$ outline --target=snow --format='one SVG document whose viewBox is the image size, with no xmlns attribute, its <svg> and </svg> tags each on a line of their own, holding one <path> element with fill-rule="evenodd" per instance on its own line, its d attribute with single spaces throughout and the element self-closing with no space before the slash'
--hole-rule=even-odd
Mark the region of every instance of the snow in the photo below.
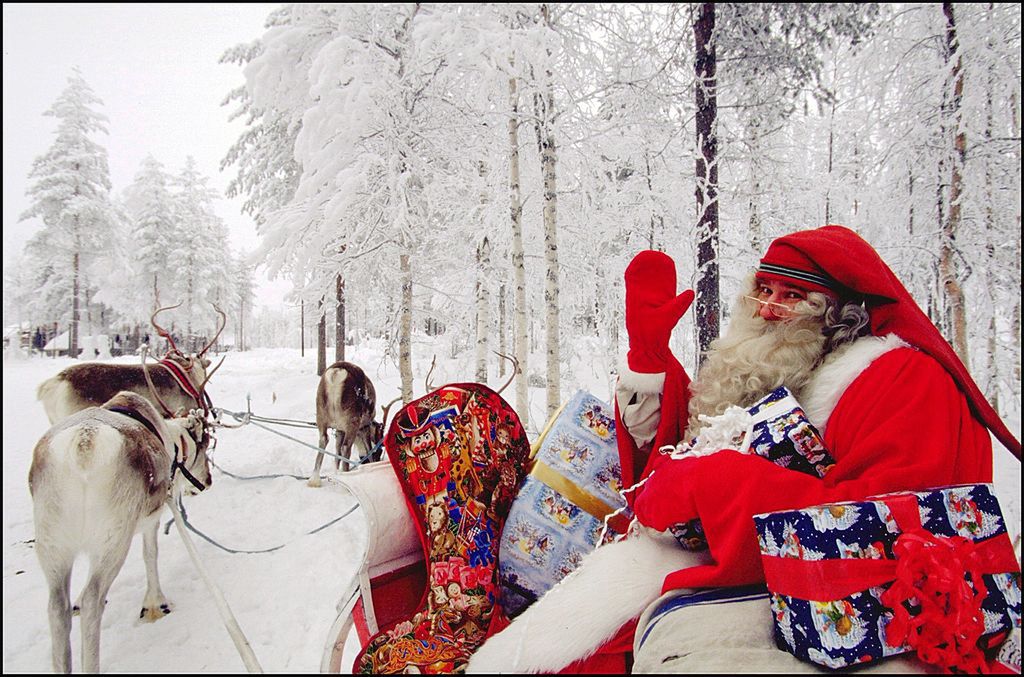
<svg viewBox="0 0 1024 677">
<path fill-rule="evenodd" d="M 340 596 L 356 571 L 366 539 L 360 510 L 313 536 L 304 535 L 345 512 L 355 500 L 328 478 L 319 490 L 291 477 L 241 481 L 214 470 L 214 484 L 208 492 L 184 499 L 189 520 L 197 528 L 229 548 L 256 550 L 287 543 L 283 549 L 263 554 L 229 554 L 192 535 L 202 561 L 228 603 L 265 672 L 317 673 Z M 137 619 L 146 583 L 140 538 L 136 538 L 126 562 L 111 589 L 102 622 L 101 669 L 106 672 L 233 673 L 246 672 L 211 598 L 173 526 L 169 535 L 160 534 L 159 567 L 162 589 L 175 606 L 173 613 L 151 625 Z M 33 446 L 49 425 L 34 391 L 40 382 L 76 361 L 65 358 L 38 358 L 4 363 L 4 672 L 49 672 L 51 663 L 45 580 L 32 549 L 32 505 L 26 482 Z M 230 354 L 208 387 L 215 405 L 233 411 L 245 411 L 247 393 L 251 393 L 253 411 L 265 416 L 313 420 L 317 380 L 315 350 L 300 359 L 297 349 Z M 214 463 L 237 475 L 289 474 L 309 476 L 315 452 L 253 426 L 219 431 Z M 87 561 L 80 557 L 73 574 L 71 595 L 76 596 L 86 580 Z M 81 662 L 78 618 L 72 626 L 73 665 L 77 671 Z M 316 429 L 287 428 L 284 432 L 316 445 Z M 136 363 L 137 357 L 122 357 L 113 362 Z"/>
<path fill-rule="evenodd" d="M 193 535 L 201 560 L 222 592 L 265 672 L 318 673 L 340 597 L 353 578 L 367 539 L 360 509 L 313 536 L 307 533 L 344 513 L 355 501 L 333 478 L 333 463 L 326 459 L 324 487 L 314 490 L 290 476 L 238 481 L 215 469 L 212 488 L 184 502 L 192 525 L 229 548 L 253 550 L 287 544 L 277 551 L 259 554 L 229 554 Z M 127 559 L 111 589 L 102 622 L 101 669 L 106 672 L 173 673 L 238 673 L 246 671 L 220 618 L 216 607 L 173 527 L 167 536 L 161 530 L 159 564 L 162 589 L 175 606 L 172 614 L 150 625 L 137 619 L 146 582 L 139 538 L 135 539 Z M 4 519 L 3 672 L 48 672 L 51 667 L 46 584 L 33 550 L 32 504 L 26 483 L 33 445 L 50 426 L 34 393 L 39 383 L 77 360 L 36 357 L 3 361 Z M 316 378 L 316 350 L 263 349 L 229 354 L 208 387 L 216 407 L 243 412 L 250 394 L 252 411 L 262 416 L 313 421 Z M 272 474 L 308 476 L 314 460 L 314 451 L 252 425 L 218 432 L 214 463 L 232 473 L 245 476 Z M 347 358 L 367 368 L 383 404 L 397 395 L 400 381 L 396 365 L 382 358 L 383 346 L 366 342 L 348 351 Z M 597 352 L 582 341 L 572 350 L 574 383 L 565 383 L 564 389 L 584 388 L 607 401 L 610 379 Z M 1020 465 L 1006 451 L 996 453 L 996 486 L 1014 536 L 1020 532 Z M 467 379 L 453 363 L 440 360 L 432 383 Z M 531 389 L 531 437 L 542 418 L 543 388 Z M 79 559 L 72 578 L 72 595 L 76 597 L 86 578 L 87 561 Z M 280 430 L 315 446 L 316 429 L 285 428 Z M 74 669 L 80 666 L 80 631 L 77 617 L 71 633 Z M 416 345 L 416 365 L 429 365 L 432 348 Z M 134 364 L 138 358 L 125 355 L 112 362 Z M 417 393 L 421 392 L 423 374 L 417 371 Z M 1019 435 L 1019 420 L 1009 423 Z"/>
</svg>

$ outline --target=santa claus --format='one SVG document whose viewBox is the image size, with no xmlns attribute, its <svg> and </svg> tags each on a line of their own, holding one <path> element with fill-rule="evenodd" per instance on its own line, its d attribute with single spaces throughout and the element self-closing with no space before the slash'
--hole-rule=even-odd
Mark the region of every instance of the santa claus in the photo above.
<svg viewBox="0 0 1024 677">
<path fill-rule="evenodd" d="M 785 235 L 772 243 L 734 307 L 727 333 L 713 344 L 693 384 L 668 347 L 672 330 L 694 299 L 692 290 L 677 294 L 674 262 L 662 252 L 641 251 L 626 268 L 626 322 L 630 343 L 626 366 L 620 370 L 616 396 L 617 431 L 624 486 L 638 485 L 627 497 L 640 525 L 628 539 L 598 548 L 579 568 L 480 648 L 469 665 L 469 672 L 626 671 L 639 615 L 664 592 L 763 583 L 753 514 L 863 498 L 881 493 L 992 481 L 991 433 L 1019 458 L 1020 445 L 988 403 L 955 353 L 873 248 L 849 228 L 832 225 Z M 697 435 L 705 421 L 734 405 L 747 407 L 781 384 L 791 389 L 837 462 L 822 479 L 789 470 L 760 457 L 726 450 L 700 457 L 678 458 L 657 451 Z M 636 671 L 712 671 L 748 660 L 753 671 L 814 669 L 773 647 L 770 609 L 763 595 L 745 601 L 748 588 L 733 587 L 743 605 L 730 605 L 706 621 L 699 606 L 668 631 L 652 656 L 636 653 Z M 709 546 L 705 552 L 684 551 L 667 530 L 699 518 Z M 703 652 L 712 662 L 665 661 Z"/>
</svg>

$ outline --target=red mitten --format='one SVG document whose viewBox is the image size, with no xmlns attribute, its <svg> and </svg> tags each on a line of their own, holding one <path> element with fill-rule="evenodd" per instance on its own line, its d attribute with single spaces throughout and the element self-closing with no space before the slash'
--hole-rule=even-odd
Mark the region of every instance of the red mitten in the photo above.
<svg viewBox="0 0 1024 677">
<path fill-rule="evenodd" d="M 625 271 L 626 323 L 630 348 L 627 356 L 628 368 L 637 373 L 664 373 L 670 357 L 669 341 L 672 330 L 694 300 L 694 293 L 691 289 L 676 295 L 676 272 L 673 260 L 663 252 L 646 249 L 635 256 Z"/>
<path fill-rule="evenodd" d="M 697 458 L 665 459 L 646 481 L 635 500 L 634 507 L 635 516 L 641 524 L 659 531 L 664 531 L 672 526 L 685 523 L 698 517 L 693 492 Z"/>
</svg>

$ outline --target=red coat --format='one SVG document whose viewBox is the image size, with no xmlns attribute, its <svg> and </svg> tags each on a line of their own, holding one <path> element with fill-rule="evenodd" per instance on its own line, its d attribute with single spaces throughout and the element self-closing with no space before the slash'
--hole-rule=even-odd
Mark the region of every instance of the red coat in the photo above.
<svg viewBox="0 0 1024 677">
<path fill-rule="evenodd" d="M 752 515 L 765 512 L 806 507 L 829 502 L 862 499 L 875 494 L 905 490 L 922 490 L 945 485 L 992 482 L 992 450 L 989 432 L 973 415 L 964 396 L 945 368 L 929 355 L 911 348 L 896 348 L 877 358 L 844 390 L 830 416 L 823 438 L 836 463 L 823 480 L 782 468 L 765 459 L 728 450 L 704 457 L 656 462 L 656 471 L 638 493 L 634 509 L 640 522 L 661 531 L 699 516 L 716 564 L 679 570 L 665 578 L 664 589 L 748 584 L 764 581 Z"/>
</svg>

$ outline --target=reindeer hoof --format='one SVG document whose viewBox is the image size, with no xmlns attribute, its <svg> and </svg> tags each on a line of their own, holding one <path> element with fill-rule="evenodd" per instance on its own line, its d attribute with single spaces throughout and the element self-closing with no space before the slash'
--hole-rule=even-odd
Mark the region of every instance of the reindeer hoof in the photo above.
<svg viewBox="0 0 1024 677">
<path fill-rule="evenodd" d="M 318 477 L 312 477 L 307 481 L 307 486 L 313 488 L 317 488 L 321 487 L 321 479 Z"/>
<path fill-rule="evenodd" d="M 167 615 L 173 610 L 173 606 L 168 601 L 157 606 L 151 607 L 143 607 L 140 613 L 140 619 L 145 622 L 153 622 Z"/>
</svg>

